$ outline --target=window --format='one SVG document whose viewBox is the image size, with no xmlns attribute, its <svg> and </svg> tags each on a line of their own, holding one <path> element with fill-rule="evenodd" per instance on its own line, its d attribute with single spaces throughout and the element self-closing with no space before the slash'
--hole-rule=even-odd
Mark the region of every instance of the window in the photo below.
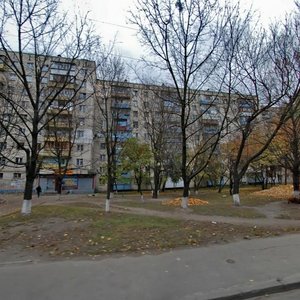
<svg viewBox="0 0 300 300">
<path fill-rule="evenodd" d="M 24 146 L 24 143 L 18 143 L 17 146 L 17 150 L 22 150 Z"/>
<path fill-rule="evenodd" d="M 136 118 L 138 117 L 138 111 L 133 111 L 133 117 Z"/>
<path fill-rule="evenodd" d="M 106 148 L 106 144 L 105 143 L 101 143 L 100 145 L 100 149 L 105 149 Z"/>
<path fill-rule="evenodd" d="M 254 106 L 252 102 L 251 104 L 251 101 L 245 99 L 241 99 L 243 100 L 240 100 L 239 104 L 239 108 L 242 109 L 253 109 Z"/>
<path fill-rule="evenodd" d="M 100 157 L 100 161 L 105 161 L 106 159 L 106 155 L 105 154 L 101 154 Z"/>
<path fill-rule="evenodd" d="M 144 91 L 144 93 L 143 91 L 144 97 L 148 97 L 149 95 L 148 91 Z"/>
<path fill-rule="evenodd" d="M 79 166 L 83 166 L 83 159 L 81 158 L 77 159 L 76 160 L 76 165 Z"/>
<path fill-rule="evenodd" d="M 6 121 L 10 121 L 12 116 L 12 115 L 8 113 L 4 113 L 6 114 L 3 114 L 3 120 Z"/>
<path fill-rule="evenodd" d="M 135 121 L 133 123 L 133 128 L 138 128 L 138 123 L 139 122 Z"/>
<path fill-rule="evenodd" d="M 165 108 L 171 108 L 175 107 L 175 105 L 174 101 L 170 100 L 165 100 L 164 99 L 163 104 Z"/>
<path fill-rule="evenodd" d="M 19 128 L 19 134 L 25 134 L 26 129 L 24 128 Z"/>
<path fill-rule="evenodd" d="M 82 112 L 86 112 L 86 105 L 79 105 L 79 111 Z"/>
<path fill-rule="evenodd" d="M 239 121 L 240 125 L 244 126 L 245 125 L 247 124 L 250 118 L 250 116 L 244 115 L 243 115 L 239 117 Z"/>
<path fill-rule="evenodd" d="M 47 65 L 43 65 L 42 67 L 42 71 L 45 72 L 47 72 L 49 70 L 49 66 Z"/>
<path fill-rule="evenodd" d="M 17 162 L 18 164 L 23 162 L 23 158 L 21 157 L 16 157 L 15 160 L 16 164 Z"/>
<path fill-rule="evenodd" d="M 7 147 L 7 143 L 5 142 L 0 142 L 0 151 L 3 150 L 5 150 Z"/>
<path fill-rule="evenodd" d="M 3 179 L 3 173 L 0 173 L 0 179 Z"/>
<path fill-rule="evenodd" d="M 28 62 L 27 65 L 28 69 L 33 70 L 34 68 L 34 63 Z"/>
<path fill-rule="evenodd" d="M 80 101 L 81 100 L 85 100 L 86 98 L 86 93 L 80 93 L 79 96 Z"/>
<path fill-rule="evenodd" d="M 77 138 L 81 138 L 84 137 L 84 131 L 82 130 L 78 130 L 77 133 Z"/>
<path fill-rule="evenodd" d="M 24 109 L 29 107 L 29 101 L 21 101 L 21 105 L 23 109 L 24 107 Z"/>
<path fill-rule="evenodd" d="M 211 99 L 209 97 L 203 96 L 201 97 L 199 103 L 200 101 L 200 105 L 207 105 L 211 103 Z"/>
<path fill-rule="evenodd" d="M 106 170 L 104 167 L 99 167 L 99 172 L 100 174 L 104 174 Z"/>
<path fill-rule="evenodd" d="M 84 145 L 82 144 L 77 144 L 77 151 L 78 151 L 82 152 L 84 149 Z"/>
<path fill-rule="evenodd" d="M 0 157 L 0 165 L 3 165 L 1 166 L 5 165 L 6 161 L 7 160 L 3 157 Z"/>
<path fill-rule="evenodd" d="M 17 75 L 13 73 L 11 73 L 10 76 L 10 80 L 14 80 L 12 81 L 17 80 Z"/>
<path fill-rule="evenodd" d="M 47 83 L 48 81 L 48 77 L 45 75 L 41 77 L 41 83 Z"/>
<path fill-rule="evenodd" d="M 85 118 L 79 118 L 79 125 L 85 125 Z"/>
<path fill-rule="evenodd" d="M 13 173 L 13 179 L 20 179 L 21 177 L 21 173 Z"/>
</svg>

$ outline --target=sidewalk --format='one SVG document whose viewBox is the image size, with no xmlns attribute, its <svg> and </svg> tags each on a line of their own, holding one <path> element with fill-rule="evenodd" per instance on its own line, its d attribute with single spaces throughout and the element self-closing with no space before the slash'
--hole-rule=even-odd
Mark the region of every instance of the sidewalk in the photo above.
<svg viewBox="0 0 300 300">
<path fill-rule="evenodd" d="M 120 299 L 141 300 L 175 300 L 248 299 L 252 296 L 258 296 L 267 293 L 277 292 L 300 287 L 300 262 L 299 257 L 300 235 L 289 235 L 284 237 L 242 241 L 225 245 L 218 245 L 194 249 L 177 250 L 159 255 L 148 255 L 136 257 L 131 256 L 115 257 L 100 260 L 41 262 L 7 262 L 0 265 L 0 280 L 1 294 L 4 299 L 13 299 L 32 300 L 47 299 L 82 300 L 105 299 L 116 300 Z"/>
</svg>

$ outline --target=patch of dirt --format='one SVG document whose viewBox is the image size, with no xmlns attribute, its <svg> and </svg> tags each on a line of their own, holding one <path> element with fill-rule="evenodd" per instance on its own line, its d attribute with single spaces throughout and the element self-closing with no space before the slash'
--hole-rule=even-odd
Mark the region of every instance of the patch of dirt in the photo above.
<svg viewBox="0 0 300 300">
<path fill-rule="evenodd" d="M 101 228 L 93 224 L 93 220 L 87 218 L 83 219 L 69 220 L 58 217 L 51 217 L 34 221 L 12 222 L 7 226 L 0 228 L 0 265 L 16 261 L 56 260 L 74 258 L 92 258 L 115 254 L 134 254 L 159 253 L 180 247 L 192 247 L 205 246 L 211 244 L 221 244 L 242 239 L 248 239 L 281 235 L 287 233 L 300 232 L 300 228 L 294 227 L 279 228 L 275 226 L 266 228 L 255 226 L 235 225 L 216 222 L 198 222 L 191 220 L 184 220 L 176 225 L 168 227 L 128 227 L 124 226 L 115 227 L 108 221 L 111 216 L 118 219 L 122 219 L 122 214 L 113 213 L 108 216 L 102 216 L 107 220 Z"/>
</svg>

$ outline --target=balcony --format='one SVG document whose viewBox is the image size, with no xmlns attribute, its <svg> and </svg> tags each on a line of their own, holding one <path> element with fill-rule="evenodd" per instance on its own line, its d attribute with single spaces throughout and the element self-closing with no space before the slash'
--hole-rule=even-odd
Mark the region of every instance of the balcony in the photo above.
<svg viewBox="0 0 300 300">
<path fill-rule="evenodd" d="M 45 136 L 44 139 L 47 142 L 57 142 L 61 143 L 62 142 L 69 143 L 70 141 L 70 137 L 68 135 L 62 136 L 58 136 L 56 137 L 52 135 L 47 135 L 49 136 Z"/>
<path fill-rule="evenodd" d="M 111 92 L 111 97 L 118 98 L 130 98 L 131 96 L 130 88 L 118 87 L 112 87 Z"/>
<path fill-rule="evenodd" d="M 63 128 L 72 130 L 73 129 L 72 125 L 73 124 L 69 122 L 57 121 L 50 121 L 49 123 L 48 121 L 48 125 L 47 123 L 49 129 L 54 128 L 54 129 L 59 128 Z"/>
<path fill-rule="evenodd" d="M 69 157 L 69 150 L 65 149 L 67 150 L 58 150 L 59 154 L 58 152 L 59 155 L 56 154 L 54 149 L 43 149 L 40 154 L 41 157 L 48 157 L 52 158 L 57 157 L 64 158 L 62 157 L 66 158 Z"/>
<path fill-rule="evenodd" d="M 127 131 L 131 131 L 132 130 L 130 126 L 128 125 L 123 126 L 121 125 L 117 125 L 116 128 L 117 131 L 121 131 L 122 132 Z"/>
<path fill-rule="evenodd" d="M 55 114 L 66 115 L 71 115 L 72 111 L 72 109 L 71 108 L 67 109 L 67 108 L 62 109 L 64 108 L 53 107 L 49 107 L 49 109 L 47 111 L 48 114 L 57 115 Z"/>
<path fill-rule="evenodd" d="M 202 120 L 202 122 L 201 123 L 205 125 L 218 125 L 219 123 L 219 118 L 207 118 L 203 117 Z"/>
<path fill-rule="evenodd" d="M 76 87 L 76 83 L 74 81 L 58 80 L 51 80 L 48 82 L 48 86 L 51 87 L 60 88 L 75 89 Z"/>
<path fill-rule="evenodd" d="M 131 107 L 129 103 L 114 103 L 112 106 L 113 109 L 130 109 L 130 107 Z"/>
</svg>

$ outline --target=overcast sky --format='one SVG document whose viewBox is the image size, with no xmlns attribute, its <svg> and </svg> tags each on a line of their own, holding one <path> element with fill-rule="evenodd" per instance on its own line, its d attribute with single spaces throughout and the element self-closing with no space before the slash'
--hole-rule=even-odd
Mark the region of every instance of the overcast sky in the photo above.
<svg viewBox="0 0 300 300">
<path fill-rule="evenodd" d="M 90 11 L 89 17 L 94 20 L 97 28 L 97 32 L 101 35 L 106 43 L 110 40 L 112 40 L 115 35 L 117 35 L 117 48 L 119 48 L 121 53 L 125 56 L 137 58 L 141 52 L 136 36 L 136 30 L 130 28 L 134 27 L 128 23 L 128 12 L 134 4 L 135 0 L 68 0 L 70 5 L 85 12 Z M 262 21 L 266 24 L 271 20 L 275 18 L 282 18 L 287 11 L 291 11 L 294 7 L 294 0 L 240 0 L 243 5 L 249 6 L 253 3 L 253 8 L 259 12 L 262 17 Z M 67 3 L 67 1 L 65 0 L 62 2 Z"/>
</svg>

